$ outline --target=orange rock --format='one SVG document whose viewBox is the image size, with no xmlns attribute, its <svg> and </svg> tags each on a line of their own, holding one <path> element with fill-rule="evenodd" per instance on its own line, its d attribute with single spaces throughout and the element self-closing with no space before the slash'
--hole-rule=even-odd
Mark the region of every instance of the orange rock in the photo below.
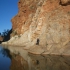
<svg viewBox="0 0 70 70">
<path fill-rule="evenodd" d="M 70 40 L 70 6 L 69 4 L 70 0 L 20 0 L 18 4 L 19 10 L 17 15 L 13 18 L 12 19 L 12 27 L 13 31 L 17 33 L 18 34 L 23 34 L 20 36 L 22 37 L 18 39 L 17 37 L 15 41 L 15 37 L 12 37 L 14 38 L 9 41 L 14 44 L 15 46 L 15 44 L 20 45 L 22 44 L 24 46 L 29 46 L 27 47 L 35 45 L 37 41 L 38 38 L 39 40 L 39 45 L 43 46 L 44 48 L 45 46 L 49 48 L 48 46 L 52 44 L 59 44 L 61 47 L 67 44 Z"/>
<path fill-rule="evenodd" d="M 61 4 L 65 4 L 66 6 L 66 4 L 70 4 L 70 0 L 60 0 L 61 2 Z"/>
<path fill-rule="evenodd" d="M 3 41 L 3 37 L 1 35 L 0 37 L 0 41 Z"/>
</svg>

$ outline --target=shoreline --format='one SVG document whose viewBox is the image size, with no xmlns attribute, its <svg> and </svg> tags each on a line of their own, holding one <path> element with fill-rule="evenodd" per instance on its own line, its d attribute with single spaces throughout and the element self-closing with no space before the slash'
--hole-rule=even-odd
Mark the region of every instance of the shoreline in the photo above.
<svg viewBox="0 0 70 70">
<path fill-rule="evenodd" d="M 2 46 L 8 48 L 9 46 L 14 47 L 19 47 L 31 54 L 36 55 L 42 55 L 43 56 L 48 55 L 52 55 L 65 56 L 70 56 L 70 53 L 66 54 L 68 53 L 63 53 L 55 52 L 57 53 L 51 52 L 51 53 L 47 51 L 43 51 L 45 50 L 38 52 L 40 51 L 36 51 L 40 49 L 38 48 L 39 49 L 32 51 L 34 50 L 29 49 L 25 49 L 25 46 L 21 46 L 8 44 L 0 44 Z"/>
</svg>

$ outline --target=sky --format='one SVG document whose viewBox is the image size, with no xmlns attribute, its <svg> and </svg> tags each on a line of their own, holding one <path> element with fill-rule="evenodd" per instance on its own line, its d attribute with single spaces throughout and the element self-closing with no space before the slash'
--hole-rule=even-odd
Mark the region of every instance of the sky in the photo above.
<svg viewBox="0 0 70 70">
<path fill-rule="evenodd" d="M 18 12 L 18 1 L 20 0 L 0 0 L 0 30 L 1 34 L 4 30 L 11 29 L 12 28 L 12 24 L 11 20 Z"/>
</svg>

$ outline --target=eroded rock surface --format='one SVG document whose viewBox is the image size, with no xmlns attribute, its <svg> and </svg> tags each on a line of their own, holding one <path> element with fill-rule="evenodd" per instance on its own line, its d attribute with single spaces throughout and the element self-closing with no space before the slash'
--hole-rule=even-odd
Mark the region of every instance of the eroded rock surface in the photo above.
<svg viewBox="0 0 70 70">
<path fill-rule="evenodd" d="M 60 2 L 62 5 L 66 5 L 70 4 L 70 0 L 60 0 Z"/>
<path fill-rule="evenodd" d="M 36 47 L 33 45 L 37 45 L 37 43 L 38 41 L 38 45 L 42 47 L 39 47 L 44 50 L 43 52 L 47 51 L 51 51 L 53 49 L 54 52 L 55 50 L 59 51 L 60 54 L 62 48 L 65 52 L 64 47 L 69 43 L 70 39 L 70 6 L 69 4 L 70 0 L 19 0 L 18 5 L 19 10 L 17 15 L 13 18 L 12 19 L 12 26 L 13 30 L 12 34 L 14 34 L 15 32 L 16 36 L 12 37 L 8 43 L 9 44 L 21 46 L 25 46 L 25 49 L 27 49 L 31 50 L 30 46 L 31 47 L 37 48 L 37 46 Z M 62 4 L 67 4 L 65 5 L 61 5 Z M 36 40 L 40 39 L 39 40 L 39 41 Z M 70 49 L 70 48 L 68 49 L 69 51 Z M 61 4 L 60 3 L 61 1 Z"/>
</svg>

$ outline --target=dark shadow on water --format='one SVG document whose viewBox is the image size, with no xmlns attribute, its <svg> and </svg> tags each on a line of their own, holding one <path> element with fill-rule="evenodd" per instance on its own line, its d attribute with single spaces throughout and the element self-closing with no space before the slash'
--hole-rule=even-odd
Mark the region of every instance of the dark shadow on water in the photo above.
<svg viewBox="0 0 70 70">
<path fill-rule="evenodd" d="M 10 70 L 10 67 L 9 69 L 11 62 L 11 55 L 9 54 L 9 50 L 5 49 L 4 48 L 0 46 L 0 70 Z"/>
<path fill-rule="evenodd" d="M 8 49 L 4 48 L 2 50 L 1 48 L 1 53 L 5 56 L 10 58 L 11 60 L 12 56 L 10 55 L 10 51 Z"/>
</svg>

